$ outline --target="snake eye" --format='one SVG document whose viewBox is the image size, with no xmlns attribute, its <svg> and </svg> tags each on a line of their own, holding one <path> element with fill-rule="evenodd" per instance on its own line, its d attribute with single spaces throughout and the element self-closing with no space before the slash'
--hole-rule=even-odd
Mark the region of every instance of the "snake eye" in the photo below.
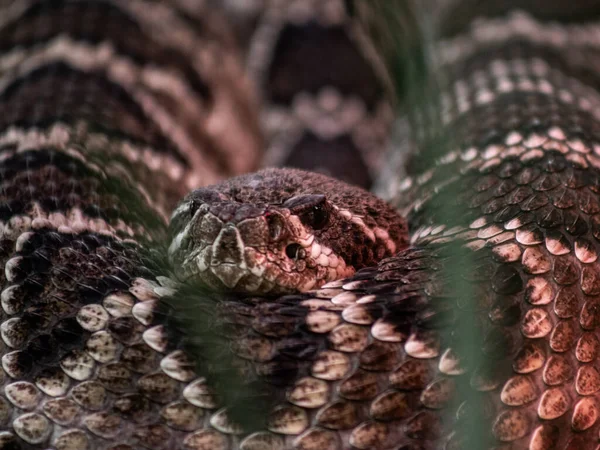
<svg viewBox="0 0 600 450">
<path fill-rule="evenodd" d="M 300 215 L 301 221 L 306 224 L 310 225 L 314 230 L 318 230 L 323 228 L 327 223 L 329 216 L 328 212 L 323 205 L 317 205 L 305 212 Z"/>
<path fill-rule="evenodd" d="M 294 197 L 284 202 L 283 206 L 287 208 L 293 213 L 298 215 L 303 224 L 310 226 L 314 230 L 320 230 L 329 222 L 329 210 L 325 195 L 304 195 Z"/>
</svg>

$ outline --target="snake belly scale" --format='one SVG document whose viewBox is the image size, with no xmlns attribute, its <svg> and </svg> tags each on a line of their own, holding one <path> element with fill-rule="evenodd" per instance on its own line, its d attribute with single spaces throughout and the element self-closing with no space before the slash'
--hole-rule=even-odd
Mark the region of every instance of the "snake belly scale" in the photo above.
<svg viewBox="0 0 600 450">
<path fill-rule="evenodd" d="M 404 139 L 411 157 L 401 168 L 398 148 L 381 156 L 391 117 L 379 58 L 345 14 L 342 2 L 301 0 L 212 4 L 190 0 L 66 1 L 0 0 L 0 159 L 1 305 L 0 444 L 1 449 L 108 450 L 421 449 L 469 447 L 463 423 L 478 423 L 486 447 L 500 449 L 595 449 L 600 431 L 599 302 L 600 149 L 598 123 L 598 11 L 594 2 L 438 1 L 428 12 L 437 35 L 430 73 L 444 73 L 437 104 L 415 110 Z M 411 243 L 408 247 L 405 222 L 368 194 L 333 182 L 328 194 L 303 189 L 281 196 L 269 186 L 267 198 L 244 208 L 230 201 L 252 199 L 272 171 L 248 175 L 186 195 L 190 190 L 257 169 L 262 157 L 261 129 L 267 129 L 267 161 L 302 162 L 302 168 L 363 167 L 357 179 L 365 187 L 386 161 L 379 188 L 405 214 Z M 167 308 L 179 289 L 148 254 L 168 238 L 167 221 L 174 210 L 169 253 L 185 280 L 207 265 L 205 283 L 213 287 L 255 291 L 250 296 L 200 289 L 197 300 L 226 343 L 213 360 L 193 360 L 190 348 L 196 341 L 176 327 L 178 316 Z M 232 419 L 235 405 L 220 389 L 219 356 L 250 386 L 260 385 L 249 430 Z M 289 258 L 275 269 L 251 267 L 240 277 L 240 253 L 252 246 L 235 214 L 241 211 L 253 230 L 277 243 L 265 253 Z M 309 253 L 329 267 L 314 270 L 318 280 L 264 276 Z M 290 170 L 288 183 L 327 185 L 321 176 Z M 347 223 L 344 246 L 324 233 L 337 223 Z M 370 244 L 369 250 L 334 261 L 347 248 L 356 249 L 356 239 Z M 317 155 L 342 149 L 345 164 Z M 329 269 L 339 269 L 345 279 L 329 282 Z M 434 128 L 426 119 L 432 109 L 440 114 Z M 325 55 L 323 66 L 309 61 L 312 54 Z M 204 254 L 189 265 L 190 248 Z M 211 235 L 195 232 L 193 224 L 210 228 Z M 479 338 L 464 343 L 467 329 Z M 282 295 L 299 287 L 308 292 Z M 251 43 L 240 49 L 240 35 Z"/>
</svg>

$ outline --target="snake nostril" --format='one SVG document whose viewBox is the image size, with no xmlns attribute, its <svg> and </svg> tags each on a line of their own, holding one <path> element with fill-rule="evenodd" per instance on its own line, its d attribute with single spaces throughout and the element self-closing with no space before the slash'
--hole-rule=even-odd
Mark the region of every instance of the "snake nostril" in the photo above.
<svg viewBox="0 0 600 450">
<path fill-rule="evenodd" d="M 305 253 L 304 249 L 299 245 L 299 244 L 295 243 L 287 246 L 285 250 L 286 254 L 290 259 L 294 259 L 295 260 L 300 259 L 304 257 Z"/>
<path fill-rule="evenodd" d="M 282 234 L 284 230 L 284 224 L 282 218 L 277 214 L 268 214 L 266 217 L 267 222 L 269 231 L 269 235 L 272 241 L 276 241 L 281 238 Z"/>
</svg>

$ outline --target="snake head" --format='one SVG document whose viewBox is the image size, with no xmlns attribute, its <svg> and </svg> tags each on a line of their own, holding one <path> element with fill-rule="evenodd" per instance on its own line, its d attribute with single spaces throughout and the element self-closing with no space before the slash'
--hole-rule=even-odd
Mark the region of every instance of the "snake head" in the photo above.
<svg viewBox="0 0 600 450">
<path fill-rule="evenodd" d="M 169 257 L 177 275 L 184 280 L 195 279 L 214 289 L 259 294 L 277 294 L 308 290 L 319 287 L 327 282 L 352 275 L 359 268 L 370 265 L 402 248 L 407 243 L 407 230 L 403 219 L 385 203 L 363 190 L 318 174 L 289 169 L 268 169 L 263 171 L 229 180 L 222 184 L 199 189 L 190 193 L 174 211 L 171 221 L 171 239 Z"/>
</svg>

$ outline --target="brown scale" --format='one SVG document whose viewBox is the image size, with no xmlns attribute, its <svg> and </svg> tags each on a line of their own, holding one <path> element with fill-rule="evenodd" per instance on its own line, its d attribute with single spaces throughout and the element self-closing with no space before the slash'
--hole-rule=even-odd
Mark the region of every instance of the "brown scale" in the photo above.
<svg viewBox="0 0 600 450">
<path fill-rule="evenodd" d="M 417 246 L 381 263 L 377 271 L 371 268 L 309 294 L 273 299 L 220 298 L 215 316 L 227 325 L 225 335 L 237 344 L 230 347 L 250 380 L 266 380 L 274 407 L 260 411 L 263 427 L 247 433 L 231 420 L 212 384 L 196 374 L 180 351 L 184 346 L 160 306 L 169 289 L 159 284 L 130 249 L 111 239 L 40 231 L 22 237 L 17 250 L 16 237 L 7 239 L 2 290 L 3 373 L 0 401 L 0 447 L 123 450 L 142 448 L 225 449 L 286 448 L 309 449 L 458 448 L 463 437 L 455 425 L 478 413 L 489 426 L 482 429 L 496 449 L 595 448 L 599 429 L 597 398 L 600 379 L 594 356 L 597 351 L 598 301 L 598 203 L 594 150 L 568 139 L 543 139 L 547 130 L 522 129 L 523 139 L 510 145 L 529 147 L 515 157 L 484 166 L 486 159 L 480 155 L 470 169 L 462 162 L 452 168 L 465 170 L 453 194 L 432 199 L 463 205 L 465 212 L 442 226 L 440 216 L 418 210 L 412 215 Z M 472 362 L 460 349 L 461 332 L 475 325 L 482 337 L 473 343 L 493 366 L 471 367 Z M 27 356 L 61 360 L 55 372 L 45 372 Z M 459 295 L 452 281 L 457 273 L 472 290 L 473 296 Z M 63 345 L 48 346 L 36 338 L 48 331 Z M 49 307 L 43 313 L 23 311 L 33 301 Z M 19 331 L 24 318 L 33 321 L 34 335 Z M 459 252 L 449 243 L 461 239 L 473 252 Z M 476 391 L 476 402 L 462 402 L 464 389 Z M 440 180 L 435 178 L 420 187 L 420 196 Z M 580 154 L 589 168 L 579 169 L 574 158 Z M 52 303 L 67 303 L 69 310 L 53 310 Z M 549 151 L 566 147 L 566 157 Z M 473 320 L 464 320 L 464 312 L 472 313 Z M 57 322 L 53 315 L 69 316 Z"/>
<path fill-rule="evenodd" d="M 371 48 L 363 43 L 363 37 L 353 20 L 347 15 L 341 1 L 322 2 L 281 2 L 266 2 L 264 8 L 241 9 L 223 1 L 221 8 L 230 8 L 241 46 L 248 54 L 249 65 L 253 72 L 265 104 L 264 117 L 275 111 L 286 112 L 300 129 L 291 134 L 281 127 L 269 126 L 268 165 L 276 164 L 329 174 L 346 182 L 368 188 L 372 183 L 384 161 L 382 155 L 386 148 L 385 139 L 393 119 L 391 114 L 381 114 L 382 110 L 391 112 L 389 81 L 371 63 L 376 56 Z M 369 120 L 368 130 L 377 132 L 376 141 L 372 141 L 373 136 L 359 137 L 355 126 L 331 136 L 321 134 L 313 125 L 298 119 L 296 104 L 307 100 L 319 110 L 324 106 L 318 104 L 319 94 L 326 91 L 333 92 L 337 98 L 345 102 L 352 101 L 352 109 L 358 105 L 366 111 L 365 119 Z M 344 105 L 338 105 L 333 112 L 322 110 L 321 114 L 337 126 L 343 123 Z M 310 70 L 305 70 L 304 60 L 319 60 L 323 64 Z M 271 40 L 265 36 L 275 29 L 279 30 Z M 308 118 L 315 122 L 314 110 Z"/>
<path fill-rule="evenodd" d="M 173 48 L 168 48 L 145 34 L 140 24 L 123 11 L 110 3 L 98 4 L 91 3 L 83 4 L 60 2 L 48 4 L 41 2 L 33 2 L 20 19 L 3 28 L 0 33 L 0 41 L 5 49 L 19 45 L 27 47 L 46 42 L 60 35 L 67 35 L 72 38 L 92 43 L 99 43 L 109 39 L 120 52 L 128 55 L 135 60 L 144 62 L 153 61 L 161 66 L 172 68 L 185 74 L 189 79 L 190 84 L 194 86 L 203 97 L 209 97 L 209 90 L 192 68 L 181 52 Z"/>
<path fill-rule="evenodd" d="M 597 344 L 599 278 L 598 269 L 597 216 L 600 204 L 597 192 L 598 169 L 591 143 L 596 141 L 596 124 L 588 127 L 589 115 L 573 133 L 568 122 L 559 123 L 566 136 L 558 139 L 546 128 L 527 129 L 526 114 L 516 117 L 519 138 L 509 143 L 505 132 L 500 132 L 496 141 L 483 141 L 471 128 L 465 134 L 475 135 L 473 143 L 481 150 L 470 169 L 465 169 L 461 181 L 451 186 L 449 195 L 437 194 L 412 216 L 418 244 L 429 246 L 443 241 L 442 234 L 425 234 L 425 225 L 443 222 L 443 216 L 432 205 L 448 202 L 465 210 L 458 221 L 452 220 L 451 224 L 478 231 L 475 235 L 465 234 L 475 249 L 486 247 L 492 249 L 496 266 L 488 286 L 500 303 L 514 297 L 516 308 L 494 309 L 489 318 L 498 328 L 491 342 L 506 340 L 502 347 L 512 359 L 512 373 L 505 373 L 495 382 L 482 384 L 492 401 L 492 436 L 502 448 L 595 448 L 599 425 L 596 393 L 600 390 L 598 367 L 594 364 Z M 513 157 L 504 156 L 488 163 L 493 144 L 505 151 L 516 150 Z M 438 183 L 435 174 L 432 180 L 418 187 L 417 199 Z M 472 114 L 485 115 L 485 111 L 475 109 L 462 119 L 465 124 Z M 503 100 L 518 105 L 521 100 L 507 94 Z M 537 104 L 551 104 L 554 100 L 538 96 Z M 578 111 L 578 104 L 560 107 Z M 470 126 L 478 127 L 481 122 L 471 121 Z M 497 124 L 506 120 L 496 116 Z M 468 163 L 455 164 L 457 169 Z"/>
<path fill-rule="evenodd" d="M 112 82 L 101 73 L 85 73 L 69 66 L 62 61 L 33 71 L 26 76 L 18 79 L 3 91 L 0 97 L 0 110 L 2 114 L 1 128 L 5 129 L 11 124 L 23 126 L 43 126 L 58 121 L 73 123 L 82 119 L 104 130 L 106 134 L 116 133 L 130 137 L 139 142 L 173 152 L 173 146 L 155 126 L 148 127 L 149 120 L 141 108 L 122 87 Z M 35 99 L 44 99 L 37 103 Z M 182 161 L 182 156 L 175 154 Z"/>
<path fill-rule="evenodd" d="M 224 104 L 235 110 L 232 116 L 239 116 L 240 132 L 248 137 L 248 145 L 256 155 L 249 157 L 249 167 L 256 167 L 260 138 L 245 81 L 235 85 L 229 80 L 226 71 L 230 69 L 237 84 L 242 75 L 234 60 L 236 53 L 229 30 L 219 25 L 222 21 L 210 9 L 200 5 L 196 10 L 202 11 L 201 20 L 193 22 L 174 6 L 170 12 L 189 26 L 194 44 L 180 49 L 176 44 L 180 37 L 165 39 L 161 35 L 160 26 L 140 20 L 134 13 L 136 5 L 117 2 L 34 2 L 27 5 L 17 20 L 9 21 L 0 31 L 0 49 L 8 51 L 15 47 L 27 52 L 33 52 L 54 40 L 70 38 L 76 45 L 95 46 L 110 46 L 116 57 L 147 70 L 159 69 L 168 74 L 176 74 L 190 87 L 190 94 L 203 110 L 190 112 L 171 96 L 143 81 L 132 80 L 129 94 L 124 94 L 120 86 L 93 79 L 92 73 L 87 77 L 71 73 L 71 80 L 67 80 L 68 74 L 62 73 L 62 81 L 57 81 L 51 76 L 21 93 L 20 101 L 11 104 L 3 115 L 5 124 L 18 123 L 44 125 L 61 120 L 85 119 L 95 125 L 103 125 L 102 133 L 124 132 L 139 142 L 154 144 L 154 152 L 169 153 L 185 165 L 189 162 L 183 150 L 178 148 L 156 128 L 156 124 L 146 118 L 139 122 L 131 110 L 132 104 L 124 101 L 132 92 L 150 95 L 193 136 L 194 142 L 228 175 L 240 171 L 226 159 L 232 153 L 203 125 L 197 125 L 209 119 L 209 115 Z M 210 54 L 220 52 L 229 57 L 222 61 L 228 69 L 207 67 L 211 64 L 197 64 L 199 46 L 211 48 L 202 57 L 210 59 Z M 107 81 L 111 76 L 101 68 L 95 75 L 105 76 Z M 146 12 L 161 12 L 161 5 L 155 5 Z M 68 64 L 58 61 L 53 70 Z M 54 110 L 46 112 L 46 105 L 52 105 Z M 115 100 L 114 94 L 125 96 Z"/>
<path fill-rule="evenodd" d="M 44 161 L 35 151 L 13 157 L 6 162 L 5 166 L 7 170 L 1 178 L 0 191 L 0 202 L 4 205 L 10 205 L 10 213 L 6 212 L 5 217 L 18 214 L 33 215 L 32 207 L 35 203 L 46 216 L 55 212 L 67 212 L 74 208 L 78 208 L 90 218 L 101 218 L 109 223 L 116 218 L 125 219 L 130 213 L 127 208 L 118 197 L 116 188 L 108 188 L 100 183 L 90 170 L 74 159 L 70 161 L 71 167 L 65 168 L 66 159 L 57 154 L 58 161 Z M 9 202 L 13 199 L 19 199 L 18 204 Z M 48 153 L 58 153 L 53 149 L 47 149 Z M 127 222 L 134 223 L 135 219 L 130 217 Z M 21 166 L 27 166 L 27 170 L 23 170 Z M 121 236 L 125 237 L 126 233 L 120 232 Z"/>
</svg>

